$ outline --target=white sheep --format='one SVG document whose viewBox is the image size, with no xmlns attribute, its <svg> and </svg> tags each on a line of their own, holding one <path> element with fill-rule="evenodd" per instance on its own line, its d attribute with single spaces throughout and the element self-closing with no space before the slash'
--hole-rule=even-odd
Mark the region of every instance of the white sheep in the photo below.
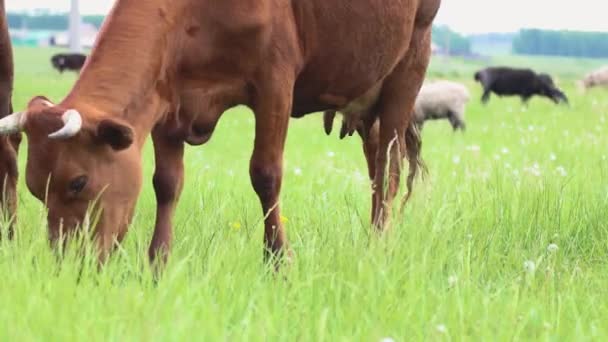
<svg viewBox="0 0 608 342">
<path fill-rule="evenodd" d="M 414 119 L 420 130 L 426 120 L 448 119 L 454 130 L 460 129 L 465 130 L 464 114 L 466 105 L 470 98 L 470 94 L 467 88 L 462 84 L 450 81 L 441 80 L 441 81 L 430 82 L 423 84 L 416 99 L 414 110 Z M 349 109 L 357 106 L 351 106 L 340 111 L 344 113 L 340 137 L 341 139 L 348 135 L 352 135 L 357 128 L 361 126 L 361 116 L 355 109 Z M 324 123 L 325 131 L 328 135 L 331 133 L 336 112 L 335 110 L 324 111 Z"/>
<path fill-rule="evenodd" d="M 462 84 L 450 81 L 442 80 L 440 81 L 425 83 L 422 87 L 417 97 L 414 110 L 415 119 L 420 129 L 426 120 L 448 119 L 454 130 L 460 129 L 465 131 L 465 108 L 467 103 L 470 99 L 470 94 L 467 88 Z"/>
<path fill-rule="evenodd" d="M 587 74 L 580 82 L 579 80 L 579 85 L 584 89 L 588 89 L 599 86 L 608 87 L 608 66 L 606 66 Z"/>
</svg>

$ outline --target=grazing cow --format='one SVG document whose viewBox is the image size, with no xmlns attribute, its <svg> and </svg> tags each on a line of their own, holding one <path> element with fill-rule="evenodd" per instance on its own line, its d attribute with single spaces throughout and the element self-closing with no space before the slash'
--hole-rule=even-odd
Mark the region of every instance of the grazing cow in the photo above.
<svg viewBox="0 0 608 342">
<path fill-rule="evenodd" d="M 73 53 L 65 54 L 61 53 L 59 54 L 55 54 L 51 59 L 52 66 L 56 69 L 62 74 L 65 70 L 79 72 L 82 68 L 85 63 L 86 59 L 86 55 L 78 53 Z"/>
<path fill-rule="evenodd" d="M 151 260 L 165 261 L 172 239 L 172 218 L 184 179 L 184 144 L 199 145 L 209 140 L 220 117 L 228 109 L 242 103 L 252 108 L 255 116 L 255 140 L 250 166 L 251 183 L 261 202 L 265 225 L 264 236 L 266 256 L 280 256 L 290 252 L 280 218 L 279 197 L 282 182 L 283 154 L 289 118 L 329 109 L 343 108 L 356 101 L 364 122 L 364 149 L 373 183 L 372 220 L 377 229 L 385 228 L 391 205 L 398 191 L 403 153 L 410 157 L 410 164 L 418 165 L 417 137 L 406 134 L 414 127 L 413 106 L 429 61 L 431 26 L 441 0 L 312 0 L 306 1 L 212 0 L 117 0 L 103 26 L 88 61 L 68 95 L 58 105 L 41 96 L 32 99 L 25 110 L 0 121 L 0 132 L 24 131 L 28 138 L 26 181 L 29 191 L 48 206 L 48 227 L 51 241 L 57 241 L 62 233 L 70 235 L 84 219 L 87 208 L 94 200 L 101 213 L 94 230 L 102 261 L 126 233 L 142 184 L 142 147 L 151 133 L 154 146 L 156 166 L 153 182 L 157 200 L 156 224 L 149 252 Z M 384 190 L 385 168 L 389 168 L 388 190 Z M 370 130 L 376 119 L 379 126 L 377 131 Z"/>
<path fill-rule="evenodd" d="M 12 237 L 13 233 L 13 226 L 17 203 L 16 187 L 18 174 L 16 157 L 21 137 L 21 133 L 16 133 L 9 136 L 4 136 L 0 137 L 0 203 L 3 215 L 2 222 L 9 222 L 8 231 L 8 238 Z M 7 117 L 12 111 L 11 99 L 13 83 L 13 62 L 12 49 L 8 29 L 4 0 L 0 0 L 0 117 Z"/>
<path fill-rule="evenodd" d="M 529 69 L 517 69 L 506 67 L 491 67 L 476 72 L 474 76 L 475 80 L 481 83 L 484 91 L 482 97 L 482 103 L 487 103 L 492 92 L 500 96 L 520 96 L 525 104 L 532 96 L 536 95 L 546 97 L 550 99 L 557 104 L 561 102 L 568 103 L 568 99 L 564 93 L 556 87 L 551 77 L 545 73 L 538 74 Z"/>
</svg>

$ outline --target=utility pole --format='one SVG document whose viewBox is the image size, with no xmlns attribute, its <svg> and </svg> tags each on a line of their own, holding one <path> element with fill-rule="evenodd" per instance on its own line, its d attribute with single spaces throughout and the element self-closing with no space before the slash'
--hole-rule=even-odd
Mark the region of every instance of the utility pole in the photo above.
<svg viewBox="0 0 608 342">
<path fill-rule="evenodd" d="M 81 29 L 81 17 L 79 7 L 79 0 L 71 0 L 71 7 L 69 21 L 69 47 L 72 52 L 80 52 L 82 51 L 80 31 Z"/>
</svg>

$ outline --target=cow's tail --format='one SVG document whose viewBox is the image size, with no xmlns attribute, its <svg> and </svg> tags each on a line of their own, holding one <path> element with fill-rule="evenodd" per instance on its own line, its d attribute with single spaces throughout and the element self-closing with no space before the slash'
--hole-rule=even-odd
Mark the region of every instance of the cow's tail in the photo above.
<svg viewBox="0 0 608 342">
<path fill-rule="evenodd" d="M 419 129 L 415 121 L 416 120 L 411 120 L 405 132 L 406 156 L 409 166 L 409 173 L 406 181 L 407 191 L 406 195 L 402 199 L 400 207 L 400 213 L 402 214 L 405 206 L 409 200 L 412 194 L 414 180 L 420 172 L 426 173 L 426 167 L 421 158 L 421 151 L 422 143 Z"/>
</svg>

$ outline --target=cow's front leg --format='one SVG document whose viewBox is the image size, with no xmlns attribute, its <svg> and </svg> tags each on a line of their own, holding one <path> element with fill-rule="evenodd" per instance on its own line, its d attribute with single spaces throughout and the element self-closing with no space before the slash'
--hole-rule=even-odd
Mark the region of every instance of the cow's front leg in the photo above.
<svg viewBox="0 0 608 342">
<path fill-rule="evenodd" d="M 292 103 L 292 95 L 293 83 L 286 84 L 278 82 L 272 82 L 262 87 L 254 107 L 256 122 L 254 149 L 250 164 L 250 174 L 252 185 L 260 200 L 264 217 L 264 231 L 265 255 L 266 259 L 276 257 L 275 261 L 279 261 L 285 253 L 289 253 L 286 235 L 281 219 L 279 201 L 283 171 L 283 155 Z"/>
<path fill-rule="evenodd" d="M 152 241 L 149 248 L 149 256 L 151 264 L 157 261 L 165 263 L 171 248 L 172 236 L 172 219 L 179 196 L 182 190 L 184 177 L 184 167 L 183 163 L 184 145 L 183 140 L 170 136 L 163 127 L 157 127 L 152 133 L 155 155 L 155 161 L 156 167 L 153 179 L 153 184 L 157 201 L 157 213 L 154 234 Z"/>
<path fill-rule="evenodd" d="M 21 133 L 16 133 L 12 135 L 4 137 L 0 137 L 0 198 L 0 211 L 2 214 L 2 221 L 8 223 L 7 232 L 8 239 L 12 239 L 14 234 L 14 228 L 16 224 L 16 215 L 18 199 L 17 194 L 18 169 L 17 160 L 17 155 L 21 141 Z M 6 108 L 7 112 L 2 115 L 7 115 L 13 112 L 13 108 L 10 99 L 10 91 L 8 98 L 0 100 L 0 108 Z M 0 232 L 0 239 L 2 239 L 2 232 Z"/>
<path fill-rule="evenodd" d="M 371 196 L 372 203 L 371 204 L 371 213 L 372 221 L 374 220 L 374 216 L 378 209 L 377 209 L 381 203 L 376 202 L 378 198 L 375 194 L 374 180 L 376 173 L 376 157 L 378 149 L 379 137 L 379 124 L 377 120 L 368 120 L 363 122 L 363 124 L 356 128 L 362 140 L 363 150 L 367 164 L 369 177 L 371 184 L 372 195 Z"/>
<path fill-rule="evenodd" d="M 14 229 L 16 217 L 17 203 L 17 185 L 18 173 L 17 158 L 18 144 L 16 136 L 0 137 L 0 210 L 2 222 L 7 223 L 7 235 L 8 239 L 12 239 L 14 233 Z M 0 231 L 0 239 L 3 237 Z"/>
</svg>

